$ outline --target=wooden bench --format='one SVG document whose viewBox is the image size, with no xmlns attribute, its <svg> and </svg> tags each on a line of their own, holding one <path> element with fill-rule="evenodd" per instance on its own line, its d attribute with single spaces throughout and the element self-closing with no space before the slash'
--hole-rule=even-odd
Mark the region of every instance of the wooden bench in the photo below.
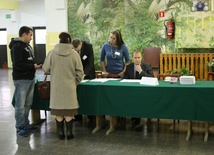
<svg viewBox="0 0 214 155">
<path fill-rule="evenodd" d="M 192 70 L 197 80 L 206 80 L 207 78 L 208 72 L 211 71 L 211 67 L 210 69 L 206 64 L 207 62 L 212 61 L 212 60 L 214 57 L 214 53 L 177 53 L 173 54 L 160 54 L 160 67 L 159 72 L 160 74 L 167 73 L 168 70 L 178 69 L 178 70 L 184 67 L 190 69 L 188 70 Z"/>
</svg>

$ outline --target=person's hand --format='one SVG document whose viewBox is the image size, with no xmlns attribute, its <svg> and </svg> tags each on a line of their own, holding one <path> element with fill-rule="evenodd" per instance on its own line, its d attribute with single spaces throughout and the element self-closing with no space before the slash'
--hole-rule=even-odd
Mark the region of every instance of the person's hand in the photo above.
<svg viewBox="0 0 214 155">
<path fill-rule="evenodd" d="M 142 70 L 141 65 L 136 65 L 135 71 L 136 70 L 137 72 L 141 72 Z"/>
<path fill-rule="evenodd" d="M 36 65 L 38 64 L 34 64 L 35 69 L 37 69 L 41 67 L 42 65 L 43 64 Z"/>
<path fill-rule="evenodd" d="M 124 72 L 122 70 L 122 72 L 118 74 L 121 78 L 124 76 Z"/>
<path fill-rule="evenodd" d="M 109 73 L 107 72 L 102 72 L 102 75 L 105 79 L 107 77 Z"/>
</svg>

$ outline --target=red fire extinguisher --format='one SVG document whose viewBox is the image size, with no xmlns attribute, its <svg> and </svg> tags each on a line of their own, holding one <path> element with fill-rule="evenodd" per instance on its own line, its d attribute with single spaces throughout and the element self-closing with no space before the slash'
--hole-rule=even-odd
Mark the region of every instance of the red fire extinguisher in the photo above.
<svg viewBox="0 0 214 155">
<path fill-rule="evenodd" d="M 164 24 L 166 28 L 166 35 L 168 39 L 173 39 L 174 37 L 175 28 L 175 24 L 173 20 L 171 19 L 167 20 L 166 21 L 165 19 Z"/>
</svg>

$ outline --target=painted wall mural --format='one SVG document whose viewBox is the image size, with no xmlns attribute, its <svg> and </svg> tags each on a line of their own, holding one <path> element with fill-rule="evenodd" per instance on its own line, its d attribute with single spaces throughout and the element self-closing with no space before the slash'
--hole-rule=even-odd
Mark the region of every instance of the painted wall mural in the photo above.
<svg viewBox="0 0 214 155">
<path fill-rule="evenodd" d="M 100 52 L 101 47 L 108 39 L 110 31 L 117 29 L 121 30 L 123 38 L 128 47 L 130 52 L 136 49 L 142 50 L 146 47 L 161 47 L 163 52 L 169 53 L 176 52 L 182 52 L 188 49 L 192 50 L 194 48 L 201 49 L 206 48 L 213 49 L 214 45 L 214 19 L 213 0 L 207 0 L 203 1 L 205 10 L 192 10 L 192 8 L 197 9 L 196 3 L 200 1 L 192 0 L 68 0 L 68 28 L 73 37 L 77 37 L 91 42 L 94 48 L 95 54 Z M 163 22 L 172 18 L 175 22 L 175 39 L 167 39 L 166 34 L 166 29 Z M 159 11 L 164 11 L 164 17 L 159 17 Z"/>
<path fill-rule="evenodd" d="M 177 28 L 175 43 L 176 41 L 176 47 L 179 48 L 214 48 L 214 30 L 213 32 L 214 26 L 214 11 L 209 11 L 207 10 L 211 10 L 211 6 L 214 5 L 214 4 L 206 3 L 211 1 L 200 1 L 200 2 L 205 4 L 203 8 L 205 11 L 197 9 L 196 7 L 197 2 L 195 0 L 193 4 L 195 7 L 193 8 L 186 5 L 183 5 L 181 11 L 177 17 L 176 16 L 176 21 L 184 25 Z"/>
</svg>

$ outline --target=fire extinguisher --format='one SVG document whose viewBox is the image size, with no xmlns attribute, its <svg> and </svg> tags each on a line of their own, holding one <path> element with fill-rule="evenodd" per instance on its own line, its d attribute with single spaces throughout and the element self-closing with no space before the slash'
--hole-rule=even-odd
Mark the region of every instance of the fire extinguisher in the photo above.
<svg viewBox="0 0 214 155">
<path fill-rule="evenodd" d="M 170 20 L 165 20 L 164 23 L 164 25 L 166 29 L 166 35 L 168 39 L 173 39 L 174 38 L 175 26 L 175 21 L 174 23 L 173 19 L 168 19 Z"/>
</svg>

